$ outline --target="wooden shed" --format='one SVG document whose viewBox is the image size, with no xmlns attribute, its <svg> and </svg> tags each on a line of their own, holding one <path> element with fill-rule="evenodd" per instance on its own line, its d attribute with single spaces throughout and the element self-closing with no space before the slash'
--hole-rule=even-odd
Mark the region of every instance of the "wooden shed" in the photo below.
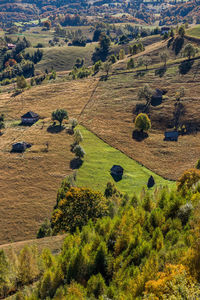
<svg viewBox="0 0 200 300">
<path fill-rule="evenodd" d="M 31 144 L 24 142 L 16 142 L 18 143 L 14 143 L 12 146 L 12 152 L 24 152 L 26 149 L 31 147 Z"/>
<path fill-rule="evenodd" d="M 39 116 L 38 114 L 31 111 L 28 112 L 22 116 L 21 115 L 21 120 L 22 124 L 27 125 L 31 125 L 38 121 L 39 120 Z"/>
<path fill-rule="evenodd" d="M 164 135 L 165 135 L 164 140 L 167 141 L 178 141 L 178 137 L 179 135 L 177 131 L 168 131 L 170 132 L 165 132 Z"/>
<path fill-rule="evenodd" d="M 113 165 L 113 166 L 110 170 L 111 175 L 119 176 L 123 176 L 123 172 L 124 170 L 121 166 L 117 165 Z"/>
</svg>

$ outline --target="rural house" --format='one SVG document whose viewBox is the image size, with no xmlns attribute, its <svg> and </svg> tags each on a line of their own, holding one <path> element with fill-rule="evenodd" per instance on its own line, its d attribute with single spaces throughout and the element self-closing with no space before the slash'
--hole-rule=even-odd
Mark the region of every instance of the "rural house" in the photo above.
<svg viewBox="0 0 200 300">
<path fill-rule="evenodd" d="M 39 120 L 39 116 L 38 114 L 31 111 L 28 112 L 22 116 L 21 115 L 21 120 L 22 124 L 27 125 L 31 125 L 38 121 Z"/>
<path fill-rule="evenodd" d="M 113 165 L 113 166 L 110 171 L 111 173 L 111 175 L 118 176 L 122 177 L 124 169 L 120 166 L 118 165 Z"/>
<path fill-rule="evenodd" d="M 14 143 L 12 146 L 12 152 L 24 152 L 26 149 L 31 147 L 31 144 L 24 142 L 16 142 L 18 143 Z"/>
<path fill-rule="evenodd" d="M 179 135 L 177 131 L 171 131 L 169 132 L 165 132 L 164 136 L 165 134 L 165 136 L 164 140 L 167 141 L 178 141 L 178 135 Z"/>
</svg>

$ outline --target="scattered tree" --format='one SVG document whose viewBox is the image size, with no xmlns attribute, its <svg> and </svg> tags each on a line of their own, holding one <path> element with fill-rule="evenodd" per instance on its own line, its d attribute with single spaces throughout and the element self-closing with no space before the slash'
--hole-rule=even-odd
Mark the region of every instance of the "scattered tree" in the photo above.
<svg viewBox="0 0 200 300">
<path fill-rule="evenodd" d="M 144 86 L 139 89 L 138 94 L 138 98 L 141 99 L 145 99 L 146 101 L 146 107 L 148 107 L 150 105 L 152 96 L 153 94 L 153 90 L 150 88 L 148 84 L 145 84 Z"/>
<path fill-rule="evenodd" d="M 56 111 L 52 112 L 52 120 L 54 121 L 58 121 L 60 125 L 60 128 L 64 119 L 68 119 L 68 114 L 66 110 L 62 109 L 57 109 Z"/>
<path fill-rule="evenodd" d="M 125 53 L 124 49 L 120 49 L 119 54 L 119 60 L 120 60 L 124 59 L 125 55 Z"/>
<path fill-rule="evenodd" d="M 160 58 L 163 63 L 164 61 L 164 65 L 165 67 L 168 59 L 168 55 L 167 52 L 163 52 L 160 54 Z"/>
<path fill-rule="evenodd" d="M 134 60 L 135 59 L 131 58 L 130 59 L 127 63 L 127 69 L 131 69 L 134 68 L 135 64 L 134 65 Z"/>
<path fill-rule="evenodd" d="M 191 58 L 191 57 L 195 57 L 196 52 L 195 47 L 191 44 L 190 43 L 186 45 L 183 50 L 183 55 L 188 58 L 189 61 Z"/>
<path fill-rule="evenodd" d="M 143 57 L 143 63 L 146 67 L 146 71 L 148 67 L 151 63 L 151 58 L 147 56 Z"/>
<path fill-rule="evenodd" d="M 74 148 L 73 152 L 75 153 L 76 157 L 78 157 L 80 159 L 84 157 L 85 153 L 84 149 L 79 145 L 76 145 Z"/>
<path fill-rule="evenodd" d="M 141 133 L 146 132 L 151 128 L 151 122 L 147 114 L 143 113 L 139 113 L 141 114 L 138 114 L 135 120 L 135 128 L 139 130 L 140 130 Z"/>
</svg>

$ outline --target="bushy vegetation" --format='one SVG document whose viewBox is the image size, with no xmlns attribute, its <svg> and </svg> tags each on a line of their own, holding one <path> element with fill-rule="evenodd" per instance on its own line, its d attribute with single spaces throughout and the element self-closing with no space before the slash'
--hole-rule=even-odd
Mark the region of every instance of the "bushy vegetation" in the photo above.
<svg viewBox="0 0 200 300">
<path fill-rule="evenodd" d="M 200 271 L 199 264 L 199 185 L 194 186 L 188 185 L 184 195 L 178 191 L 170 191 L 166 188 L 158 189 L 151 196 L 148 192 L 131 198 L 120 193 L 113 184 L 108 183 L 105 192 L 105 198 L 100 194 L 89 189 L 69 187 L 74 182 L 69 180 L 64 182 L 58 194 L 59 198 L 56 209 L 53 214 L 52 222 L 54 233 L 62 231 L 72 232 L 67 235 L 60 254 L 56 257 L 45 249 L 40 256 L 35 249 L 26 247 L 14 260 L 9 261 L 2 250 L 0 254 L 0 290 L 1 296 L 5 296 L 21 287 L 36 281 L 33 289 L 29 289 L 19 292 L 16 299 L 102 299 L 106 298 L 113 299 L 167 299 L 199 298 L 200 293 L 198 285 Z"/>
</svg>

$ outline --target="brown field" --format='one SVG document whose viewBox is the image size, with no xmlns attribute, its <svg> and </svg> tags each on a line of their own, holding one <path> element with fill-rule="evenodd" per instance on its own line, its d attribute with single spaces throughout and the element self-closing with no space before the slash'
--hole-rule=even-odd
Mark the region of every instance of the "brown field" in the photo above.
<svg viewBox="0 0 200 300">
<path fill-rule="evenodd" d="M 199 72 L 194 80 L 194 72 L 197 62 L 195 62 L 191 71 L 185 75 L 179 75 L 178 69 L 178 65 L 170 66 L 163 77 L 155 76 L 154 71 L 147 71 L 143 77 L 137 77 L 136 72 L 132 71 L 122 74 L 112 74 L 107 81 L 101 81 L 98 86 L 92 100 L 87 107 L 81 119 L 84 125 L 114 147 L 122 151 L 156 173 L 166 178 L 175 180 L 187 169 L 195 166 L 196 162 L 199 158 L 200 148 L 200 133 L 193 132 L 188 135 L 180 136 L 178 142 L 167 142 L 163 140 L 165 130 L 173 126 L 173 115 L 175 100 L 175 94 L 180 87 L 184 86 L 185 90 L 185 96 L 182 101 L 185 107 L 185 114 L 181 120 L 181 124 L 186 124 L 192 128 L 196 128 L 200 129 L 200 96 L 200 76 Z M 152 88 L 163 88 L 168 91 L 165 100 L 158 106 L 150 107 L 149 113 L 152 123 L 152 128 L 150 132 L 149 137 L 141 142 L 136 141 L 132 137 L 134 126 L 133 122 L 136 115 L 135 110 L 136 104 L 145 102 L 137 98 L 138 89 L 146 83 Z M 159 55 L 160 51 L 152 47 L 151 57 L 154 64 L 159 62 Z M 164 50 L 166 47 L 160 47 Z"/>
<path fill-rule="evenodd" d="M 1 245 L 0 246 L 0 250 L 4 250 L 6 254 L 8 257 L 12 257 L 13 253 L 13 252 L 17 254 L 26 246 L 36 246 L 39 252 L 41 252 L 43 249 L 48 248 L 52 251 L 53 254 L 56 254 L 60 252 L 63 242 L 66 236 L 67 235 L 56 235 L 58 236 L 47 237 L 39 239 L 36 239 L 23 241 L 12 243 Z"/>
<path fill-rule="evenodd" d="M 0 189 L 1 193 L 0 204 L 0 244 L 34 238 L 39 227 L 45 217 L 50 217 L 52 209 L 55 204 L 57 191 L 63 178 L 71 172 L 69 164 L 73 156 L 69 149 L 72 142 L 72 137 L 66 133 L 66 129 L 57 134 L 46 131 L 48 127 L 51 123 L 50 119 L 52 111 L 58 108 L 63 108 L 67 110 L 70 117 L 77 117 L 87 101 L 96 83 L 94 78 L 86 82 L 86 80 L 47 85 L 36 87 L 26 91 L 17 97 L 11 97 L 11 94 L 0 94 L 0 111 L 5 114 L 7 123 L 4 133 L 1 137 L 0 150 Z M 38 112 L 43 119 L 31 127 L 17 126 L 16 122 L 20 119 L 20 116 L 30 110 Z M 12 142 L 25 141 L 34 145 L 23 154 L 18 154 L 10 153 Z M 45 152 L 45 142 L 49 142 L 49 152 Z"/>
</svg>

